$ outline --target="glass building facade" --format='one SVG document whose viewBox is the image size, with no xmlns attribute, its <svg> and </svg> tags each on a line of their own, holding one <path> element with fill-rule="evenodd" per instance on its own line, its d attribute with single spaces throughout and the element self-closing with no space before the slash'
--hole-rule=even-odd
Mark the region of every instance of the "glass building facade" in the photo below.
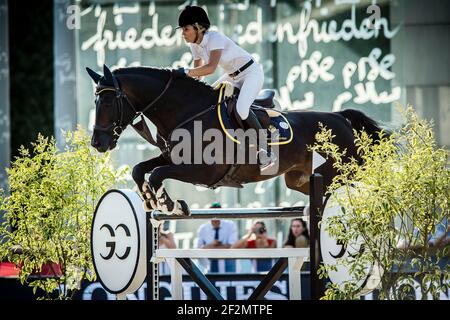
<svg viewBox="0 0 450 320">
<path fill-rule="evenodd" d="M 5 168 L 9 166 L 10 154 L 10 102 L 9 93 L 10 89 L 9 72 L 9 61 L 8 12 L 8 4 L 6 0 L 0 0 L 0 189 L 7 189 L 7 178 Z"/>
</svg>

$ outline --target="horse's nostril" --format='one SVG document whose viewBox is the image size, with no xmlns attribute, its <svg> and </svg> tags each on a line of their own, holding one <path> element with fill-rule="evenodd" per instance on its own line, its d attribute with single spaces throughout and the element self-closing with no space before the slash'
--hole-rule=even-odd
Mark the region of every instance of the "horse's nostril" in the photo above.
<svg viewBox="0 0 450 320">
<path fill-rule="evenodd" d="M 91 142 L 92 147 L 96 148 L 97 146 L 98 148 L 99 142 L 99 141 L 95 139 L 92 139 Z"/>
</svg>

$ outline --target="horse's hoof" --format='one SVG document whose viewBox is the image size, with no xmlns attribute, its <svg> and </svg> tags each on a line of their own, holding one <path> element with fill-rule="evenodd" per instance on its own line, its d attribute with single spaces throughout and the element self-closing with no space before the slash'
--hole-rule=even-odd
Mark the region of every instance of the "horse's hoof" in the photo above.
<svg viewBox="0 0 450 320">
<path fill-rule="evenodd" d="M 149 212 L 153 211 L 153 208 L 150 207 L 149 200 L 144 200 L 143 203 L 143 208 L 145 212 Z"/>
<path fill-rule="evenodd" d="M 164 213 L 169 214 L 170 214 L 174 211 L 175 205 L 175 204 L 171 199 L 164 187 L 161 186 L 156 193 L 157 205 L 159 210 Z"/>
<path fill-rule="evenodd" d="M 172 210 L 172 214 L 176 215 L 189 216 L 190 216 L 191 213 L 189 207 L 185 201 L 183 200 L 177 200 L 175 204 L 175 207 L 173 211 Z"/>
<path fill-rule="evenodd" d="M 170 202 L 164 201 L 160 199 L 158 202 L 157 208 L 159 209 L 156 209 L 160 211 L 163 213 L 168 214 L 172 214 L 173 210 L 174 212 L 175 204 L 172 202 Z"/>
<path fill-rule="evenodd" d="M 144 201 L 143 207 L 144 205 L 144 210 L 147 211 L 158 210 L 158 203 L 155 196 L 148 183 L 149 182 L 144 182 L 142 187 L 143 193 L 142 191 L 141 195 Z"/>
<path fill-rule="evenodd" d="M 153 211 L 154 210 L 158 210 L 158 209 L 154 201 L 150 199 L 146 199 L 143 201 L 143 205 L 144 211 L 149 212 Z"/>
<path fill-rule="evenodd" d="M 145 181 L 142 186 L 143 194 L 146 196 L 151 195 L 153 192 L 151 190 L 149 183 L 146 181 Z"/>
</svg>

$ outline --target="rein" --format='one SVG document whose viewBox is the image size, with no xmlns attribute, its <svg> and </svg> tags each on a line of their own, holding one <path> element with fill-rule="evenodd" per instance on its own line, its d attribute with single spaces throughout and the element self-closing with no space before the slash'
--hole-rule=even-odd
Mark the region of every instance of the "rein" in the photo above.
<svg viewBox="0 0 450 320">
<path fill-rule="evenodd" d="M 159 101 L 169 88 L 173 79 L 173 74 L 171 73 L 170 77 L 163 90 L 156 98 L 140 111 L 138 111 L 128 98 L 126 94 L 122 91 L 116 78 L 113 74 L 112 76 L 114 87 L 105 87 L 95 93 L 97 96 L 104 91 L 114 91 L 116 94 L 116 99 L 118 108 L 118 112 L 120 116 L 118 120 L 106 127 L 95 125 L 93 129 L 101 131 L 108 132 L 112 131 L 114 143 L 116 142 L 125 128 L 131 124 L 136 131 L 154 146 L 159 146 L 153 137 L 150 131 L 146 125 L 142 115 Z M 134 114 L 132 118 L 128 123 L 124 123 L 123 118 L 123 99 L 126 99 L 128 103 L 134 111 Z M 141 116 L 141 121 L 134 125 L 133 123 L 137 117 Z M 142 129 L 138 127 L 142 125 Z"/>
<path fill-rule="evenodd" d="M 143 115 L 159 101 L 167 91 L 172 83 L 173 79 L 173 73 L 171 73 L 170 77 L 161 93 L 150 103 L 140 111 L 138 111 L 128 98 L 126 94 L 122 91 L 115 76 L 113 74 L 112 76 L 114 87 L 111 86 L 103 87 L 94 94 L 98 95 L 105 91 L 114 91 L 116 94 L 116 99 L 118 108 L 118 112 L 120 116 L 118 120 L 106 127 L 95 125 L 93 129 L 106 132 L 112 132 L 114 141 L 116 142 L 125 128 L 130 124 L 138 134 L 151 144 L 161 149 L 164 155 L 170 154 L 171 149 L 170 138 L 173 132 L 174 131 L 206 113 L 215 109 L 220 104 L 230 98 L 223 99 L 221 102 L 220 96 L 218 102 L 210 106 L 190 117 L 175 127 L 169 134 L 167 138 L 157 134 L 163 141 L 163 144 L 159 143 L 156 139 L 154 139 L 150 130 L 145 122 Z M 131 120 L 126 125 L 123 121 L 123 99 L 126 99 L 128 103 L 134 111 L 134 114 Z M 135 124 L 133 124 L 134 120 L 141 115 L 141 120 Z"/>
</svg>

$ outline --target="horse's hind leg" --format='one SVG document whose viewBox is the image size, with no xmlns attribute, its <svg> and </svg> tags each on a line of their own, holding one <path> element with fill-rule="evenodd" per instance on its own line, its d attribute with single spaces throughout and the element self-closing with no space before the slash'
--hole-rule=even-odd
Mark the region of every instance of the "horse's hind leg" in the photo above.
<svg viewBox="0 0 450 320">
<path fill-rule="evenodd" d="M 306 195 L 309 195 L 309 175 L 307 174 L 303 171 L 290 171 L 286 173 L 285 174 L 285 180 L 286 186 L 290 189 L 292 189 L 300 192 Z"/>
<path fill-rule="evenodd" d="M 309 181 L 311 173 L 303 171 L 290 171 L 285 174 L 285 178 L 286 186 L 291 189 L 298 191 L 308 196 L 310 192 L 310 185 Z M 318 168 L 315 172 L 321 174 L 323 178 L 323 191 L 325 195 L 327 187 L 331 184 L 333 177 L 330 173 L 332 173 L 334 169 L 332 167 L 332 163 L 327 163 Z"/>
</svg>

